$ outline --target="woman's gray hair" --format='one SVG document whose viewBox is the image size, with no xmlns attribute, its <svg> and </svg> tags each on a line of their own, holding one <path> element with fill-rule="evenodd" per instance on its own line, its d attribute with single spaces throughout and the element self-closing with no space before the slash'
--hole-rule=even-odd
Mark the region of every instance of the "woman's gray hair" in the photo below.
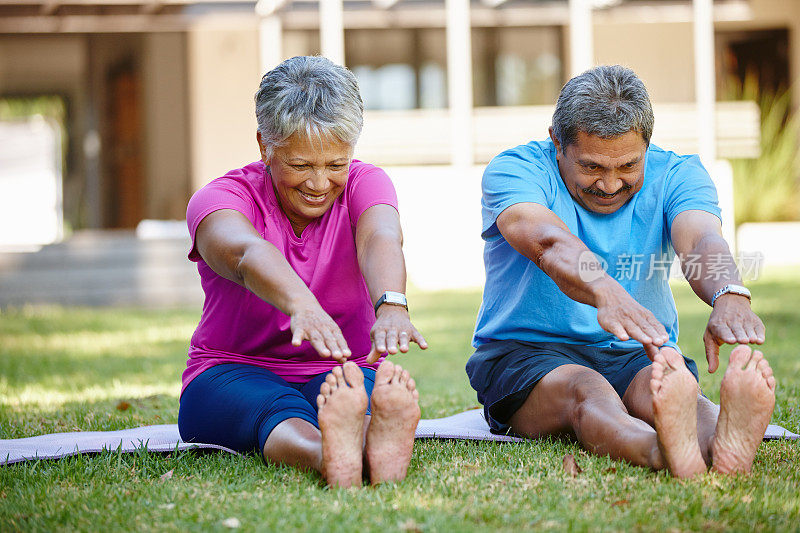
<svg viewBox="0 0 800 533">
<path fill-rule="evenodd" d="M 354 147 L 360 135 L 363 122 L 363 104 L 354 74 L 346 68 L 335 64 L 327 58 L 315 56 L 298 56 L 286 60 L 263 76 L 259 89 L 255 96 L 256 116 L 261 139 L 268 157 L 271 157 L 274 148 L 283 145 L 288 137 L 297 132 L 302 132 L 310 139 L 316 138 L 321 141 L 331 136 Z"/>
<path fill-rule="evenodd" d="M 569 80 L 561 90 L 552 121 L 553 135 L 560 142 L 562 151 L 575 142 L 579 131 L 605 138 L 617 137 L 633 130 L 639 132 L 649 146 L 654 124 L 652 106 L 645 86 L 632 70 L 619 65 L 595 67 Z"/>
</svg>

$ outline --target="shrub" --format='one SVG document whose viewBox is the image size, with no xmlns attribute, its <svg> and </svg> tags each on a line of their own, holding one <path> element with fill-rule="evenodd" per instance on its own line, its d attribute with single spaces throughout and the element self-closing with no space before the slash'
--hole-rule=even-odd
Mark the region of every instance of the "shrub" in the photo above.
<svg viewBox="0 0 800 533">
<path fill-rule="evenodd" d="M 796 220 L 800 219 L 800 151 L 797 146 L 800 141 L 800 114 L 792 111 L 790 93 L 786 92 L 779 95 L 760 94 L 746 84 L 742 92 L 759 103 L 761 111 L 761 155 L 755 159 L 736 159 L 731 161 L 734 177 L 735 220 L 737 225 L 746 222 L 762 222 Z"/>
</svg>

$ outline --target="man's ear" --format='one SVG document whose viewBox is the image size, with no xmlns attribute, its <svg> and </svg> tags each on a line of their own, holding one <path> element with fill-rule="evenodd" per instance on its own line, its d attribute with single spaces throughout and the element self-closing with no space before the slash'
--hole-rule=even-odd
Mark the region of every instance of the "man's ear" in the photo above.
<svg viewBox="0 0 800 533">
<path fill-rule="evenodd" d="M 557 152 L 557 154 L 563 155 L 563 154 L 559 140 L 555 137 L 554 132 L 552 126 L 548 128 L 549 135 L 552 141 L 553 142 Z"/>
</svg>

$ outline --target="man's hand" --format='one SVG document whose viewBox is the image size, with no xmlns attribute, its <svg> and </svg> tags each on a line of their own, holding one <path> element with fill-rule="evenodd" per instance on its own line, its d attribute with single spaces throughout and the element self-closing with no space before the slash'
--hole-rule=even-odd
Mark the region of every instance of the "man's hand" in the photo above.
<svg viewBox="0 0 800 533">
<path fill-rule="evenodd" d="M 722 344 L 763 344 L 765 340 L 765 328 L 761 320 L 751 309 L 749 300 L 745 296 L 729 293 L 719 297 L 716 301 L 708 322 L 703 338 L 708 366 L 708 370 L 711 374 L 716 371 L 719 365 L 719 349 Z"/>
<path fill-rule="evenodd" d="M 352 355 L 337 323 L 323 310 L 321 306 L 317 305 L 304 308 L 291 314 L 292 345 L 300 346 L 303 340 L 308 340 L 317 352 L 324 357 L 332 357 L 338 361 L 343 361 Z"/>
<path fill-rule="evenodd" d="M 597 318 L 600 325 L 605 331 L 613 334 L 623 341 L 633 339 L 641 343 L 645 349 L 648 357 L 652 360 L 658 352 L 660 347 L 668 341 L 668 335 L 664 327 L 651 312 L 640 304 L 627 293 L 621 286 L 609 283 L 597 293 Z"/>
<path fill-rule="evenodd" d="M 427 343 L 423 337 L 412 324 L 407 311 L 404 307 L 385 304 L 378 308 L 376 321 L 371 330 L 372 348 L 367 357 L 367 362 L 372 363 L 378 360 L 381 354 L 385 353 L 394 354 L 398 352 L 406 353 L 409 349 L 409 342 L 416 342 L 422 350 L 427 348 Z"/>
</svg>

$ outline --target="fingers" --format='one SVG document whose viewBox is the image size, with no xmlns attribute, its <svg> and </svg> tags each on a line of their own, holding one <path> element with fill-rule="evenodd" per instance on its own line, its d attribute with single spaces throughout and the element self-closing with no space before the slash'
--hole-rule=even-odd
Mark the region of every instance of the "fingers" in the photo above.
<svg viewBox="0 0 800 533">
<path fill-rule="evenodd" d="M 334 333 L 335 340 L 342 355 L 342 359 L 346 359 L 352 355 L 352 353 L 348 346 L 346 341 L 340 329 L 337 327 Z"/>
<path fill-rule="evenodd" d="M 403 353 L 408 352 L 409 348 L 409 333 L 405 331 L 401 331 L 399 334 L 399 351 Z"/>
<path fill-rule="evenodd" d="M 611 333 L 621 340 L 626 341 L 630 339 L 624 327 L 620 323 L 616 323 L 611 325 L 607 331 Z"/>
<path fill-rule="evenodd" d="M 643 346 L 646 352 L 646 354 L 651 361 L 654 361 L 656 357 L 659 353 L 659 348 L 656 346 L 652 344 L 644 344 Z"/>
<path fill-rule="evenodd" d="M 750 309 L 749 304 L 735 304 L 729 302 L 738 302 L 738 300 L 727 301 L 723 304 L 715 306 L 709 319 L 708 328 L 716 338 L 719 344 L 725 343 L 730 344 L 762 344 L 765 340 L 765 329 L 763 323 L 757 315 Z"/>
<path fill-rule="evenodd" d="M 647 318 L 650 329 L 647 333 L 653 338 L 653 343 L 657 346 L 661 346 L 670 340 L 667 332 L 663 324 L 662 324 L 650 313 Z"/>
<path fill-rule="evenodd" d="M 373 340 L 373 345 L 375 350 L 380 354 L 386 353 L 386 341 L 387 333 L 385 329 L 377 328 L 373 328 L 372 334 Z"/>
<path fill-rule="evenodd" d="M 741 344 L 748 344 L 750 341 L 750 337 L 746 331 L 744 326 L 740 324 L 732 324 L 728 326 L 735 338 L 735 342 Z"/>
<path fill-rule="evenodd" d="M 639 325 L 632 321 L 628 321 L 625 325 L 626 332 L 630 337 L 644 345 L 650 345 L 654 344 L 653 340 L 650 336 L 645 333 Z"/>
<path fill-rule="evenodd" d="M 292 346 L 300 346 L 303 340 L 308 340 L 317 353 L 323 357 L 332 357 L 336 360 L 343 361 L 352 355 L 352 354 L 340 329 L 335 325 L 315 325 L 315 327 L 298 327 L 294 329 L 292 337 Z"/>
<path fill-rule="evenodd" d="M 400 316 L 388 314 L 384 314 L 379 316 L 371 331 L 371 335 L 373 343 L 373 350 L 369 354 L 373 357 L 373 351 L 382 354 L 408 353 L 411 342 L 417 343 L 422 349 L 426 349 L 428 345 L 426 341 L 416 328 L 412 325 L 407 316 Z"/>
<path fill-rule="evenodd" d="M 390 328 L 386 334 L 386 347 L 389 354 L 393 354 L 397 353 L 398 349 L 398 331 L 394 328 Z"/>
<path fill-rule="evenodd" d="M 762 321 L 758 317 L 756 323 L 754 327 L 756 338 L 755 344 L 763 344 L 765 341 L 765 327 Z"/>
<path fill-rule="evenodd" d="M 381 352 L 377 350 L 377 349 L 374 342 L 373 341 L 369 354 L 367 355 L 366 362 L 369 363 L 375 363 L 379 358 L 381 354 Z"/>
<path fill-rule="evenodd" d="M 726 323 L 717 321 L 709 320 L 707 330 L 719 341 L 717 345 L 726 344 L 733 344 L 737 343 L 737 338 L 730 326 Z"/>
<path fill-rule="evenodd" d="M 411 334 L 412 339 L 411 340 L 417 344 L 422 350 L 427 349 L 428 345 L 427 342 L 421 334 L 414 328 L 412 328 L 412 336 Z"/>
<path fill-rule="evenodd" d="M 293 331 L 293 335 L 291 343 L 294 346 L 299 346 L 303 343 L 301 342 L 306 338 L 306 334 L 303 328 L 297 328 Z"/>
<path fill-rule="evenodd" d="M 709 373 L 713 373 L 719 368 L 719 352 L 720 344 L 707 327 L 703 337 Z"/>
<path fill-rule="evenodd" d="M 327 347 L 321 335 L 318 331 L 314 331 L 308 339 L 312 346 L 317 352 L 320 355 L 324 357 L 331 357 L 331 351 Z"/>
<path fill-rule="evenodd" d="M 669 339 L 666 330 L 650 311 L 643 307 L 639 306 L 631 308 L 621 308 L 612 309 L 607 312 L 603 310 L 598 310 L 598 321 L 604 329 L 623 341 L 633 339 L 645 346 L 650 345 L 654 347 L 663 346 Z M 649 349 L 647 354 L 654 354 L 653 349 Z"/>
</svg>

